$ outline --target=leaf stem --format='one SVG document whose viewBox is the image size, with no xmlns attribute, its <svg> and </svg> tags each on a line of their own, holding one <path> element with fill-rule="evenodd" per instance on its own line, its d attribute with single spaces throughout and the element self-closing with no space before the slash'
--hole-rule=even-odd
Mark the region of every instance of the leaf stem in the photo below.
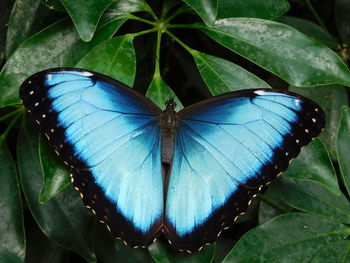
<svg viewBox="0 0 350 263">
<path fill-rule="evenodd" d="M 19 108 L 15 109 L 15 110 L 8 113 L 0 117 L 0 121 L 2 121 L 14 115 L 23 110 L 20 106 Z"/>
<path fill-rule="evenodd" d="M 193 54 L 195 51 L 183 42 L 173 34 L 170 31 L 166 30 L 165 33 L 171 37 L 179 44 L 191 54 Z"/>
<path fill-rule="evenodd" d="M 158 27 L 157 36 L 156 50 L 155 65 L 155 71 L 154 76 L 160 76 L 160 48 L 162 35 L 163 33 L 161 29 L 159 28 Z"/>
<path fill-rule="evenodd" d="M 263 201 L 272 207 L 279 211 L 283 213 L 286 213 L 291 212 L 289 210 L 281 206 L 276 203 L 273 202 L 267 198 L 263 195 L 259 193 L 258 193 L 257 197 L 261 200 Z"/>
<path fill-rule="evenodd" d="M 23 115 L 22 114 L 25 112 L 18 112 L 16 116 L 12 120 L 9 124 L 5 130 L 0 136 L 0 141 L 1 141 L 5 140 L 9 132 L 16 122 L 19 117 Z"/>
<path fill-rule="evenodd" d="M 171 24 L 167 25 L 167 28 L 185 28 L 194 29 L 198 29 L 202 26 L 201 23 L 195 23 L 193 24 Z"/>
<path fill-rule="evenodd" d="M 164 21 L 164 23 L 168 23 L 179 15 L 184 14 L 182 13 L 186 13 L 190 10 L 188 6 L 183 6 L 181 7 L 177 10 Z"/>
<path fill-rule="evenodd" d="M 314 8 L 311 2 L 309 1 L 311 0 L 305 0 L 306 3 L 308 7 L 314 16 L 315 18 L 322 27 L 327 31 L 328 31 L 326 26 L 325 25 L 323 21 L 320 17 L 317 12 Z"/>
<path fill-rule="evenodd" d="M 157 28 L 156 27 L 146 30 L 138 32 L 126 34 L 128 36 L 131 38 L 133 38 L 143 35 L 150 33 L 152 33 L 157 31 Z"/>
<path fill-rule="evenodd" d="M 139 21 L 153 26 L 156 26 L 157 23 L 153 21 L 151 21 L 147 19 L 142 18 L 132 14 L 127 14 L 129 15 L 124 16 L 128 19 Z"/>
</svg>

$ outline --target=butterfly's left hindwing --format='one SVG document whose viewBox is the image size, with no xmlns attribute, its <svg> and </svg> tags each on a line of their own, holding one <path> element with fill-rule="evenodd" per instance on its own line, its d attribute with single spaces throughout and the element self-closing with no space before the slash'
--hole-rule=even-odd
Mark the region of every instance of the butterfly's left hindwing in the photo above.
<svg viewBox="0 0 350 263">
<path fill-rule="evenodd" d="M 160 110 L 152 103 L 145 98 L 121 83 L 102 75 L 88 71 L 75 69 L 52 69 L 33 75 L 24 82 L 20 89 L 20 96 L 25 106 L 40 124 L 42 130 L 46 135 L 55 150 L 65 163 L 72 167 L 73 180 L 76 187 L 82 194 L 85 205 L 91 207 L 99 219 L 107 224 L 114 235 L 121 238 L 132 246 L 145 246 L 150 244 L 159 233 L 162 225 L 163 207 L 163 189 L 161 169 L 160 142 L 160 131 L 157 120 Z"/>
<path fill-rule="evenodd" d="M 166 201 L 165 218 L 165 227 L 167 237 L 177 249 L 195 251 L 201 248 L 205 243 L 212 243 L 223 229 L 232 225 L 236 218 L 247 209 L 250 200 L 263 186 L 270 182 L 288 167 L 289 162 L 299 154 L 301 147 L 309 143 L 311 139 L 319 134 L 325 123 L 324 114 L 321 108 L 310 100 L 292 93 L 267 90 L 246 90 L 238 92 L 233 92 L 193 105 L 179 112 L 179 126 L 176 131 L 174 153 Z"/>
</svg>

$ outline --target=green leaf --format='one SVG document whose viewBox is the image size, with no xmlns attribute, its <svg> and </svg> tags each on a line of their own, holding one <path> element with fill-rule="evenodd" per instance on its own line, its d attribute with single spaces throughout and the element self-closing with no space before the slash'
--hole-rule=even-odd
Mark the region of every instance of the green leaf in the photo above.
<svg viewBox="0 0 350 263">
<path fill-rule="evenodd" d="M 291 6 L 287 0 L 263 0 L 265 1 L 257 0 L 219 0 L 218 3 L 218 13 L 217 18 L 219 19 L 223 18 L 240 17 L 248 17 L 266 19 L 270 20 L 280 16 L 287 12 Z"/>
<path fill-rule="evenodd" d="M 51 147 L 48 144 L 46 139 L 42 136 L 40 136 L 39 145 L 39 151 L 40 161 L 42 169 L 43 179 L 43 184 L 40 193 L 39 199 L 40 203 L 45 203 L 55 196 L 67 186 L 70 182 L 69 172 L 69 168 L 60 160 L 58 158 Z"/>
<path fill-rule="evenodd" d="M 72 186 L 68 187 L 45 204 L 40 204 L 38 200 L 39 193 L 42 183 L 42 173 L 40 163 L 38 150 L 39 136 L 39 131 L 35 124 L 27 117 L 22 123 L 17 142 L 17 148 L 18 166 L 22 188 L 28 207 L 40 228 L 49 239 L 62 246 L 76 252 L 90 262 L 97 261 L 93 251 L 92 240 L 92 235 L 94 223 L 94 218 L 90 212 L 84 207 L 78 192 L 74 190 Z"/>
<path fill-rule="evenodd" d="M 53 263 L 64 263 L 69 262 L 69 252 L 65 249 L 55 244 L 48 239 L 42 232 L 36 224 L 32 224 L 30 229 L 27 229 L 26 234 L 27 232 L 27 239 L 26 258 L 25 263 L 46 263 L 48 262 Z"/>
<path fill-rule="evenodd" d="M 350 16 L 350 2 L 347 0 L 336 0 L 335 3 L 335 18 L 337 29 L 337 31 L 341 39 L 342 43 L 346 44 L 350 44 L 350 26 L 349 22 Z"/>
<path fill-rule="evenodd" d="M 199 26 L 201 30 L 214 40 L 231 50 L 250 60 L 260 66 L 296 86 L 303 86 L 307 87 L 312 86 L 338 83 L 350 86 L 350 73 L 346 66 L 337 54 L 323 44 L 308 37 L 297 30 L 284 24 L 265 20 L 250 18 L 230 18 L 226 19 L 217 20 L 214 26 L 210 28 L 203 26 Z"/>
<path fill-rule="evenodd" d="M 348 240 L 342 240 L 340 241 L 334 242 L 329 244 L 318 253 L 310 262 L 311 263 L 326 263 L 333 262 L 342 263 L 346 263 L 350 262 L 350 241 Z"/>
<path fill-rule="evenodd" d="M 91 42 L 87 43 L 82 42 L 76 33 L 74 28 L 66 18 L 48 27 L 27 39 L 12 55 L 3 68 L 0 74 L 0 107 L 10 105 L 19 104 L 18 89 L 22 82 L 30 75 L 41 70 L 54 67 L 65 67 L 74 66 L 88 51 L 101 42 L 110 38 L 125 21 L 125 19 L 118 19 L 110 21 L 102 26 L 98 29 L 95 36 Z"/>
<path fill-rule="evenodd" d="M 213 25 L 216 19 L 217 13 L 218 4 L 218 0 L 183 0 L 187 5 L 191 6 L 194 10 L 202 19 L 205 23 L 206 25 L 211 26 Z"/>
<path fill-rule="evenodd" d="M 145 0 L 115 0 L 110 6 L 107 10 L 105 14 L 105 16 L 110 17 L 114 17 L 123 15 L 131 13 L 144 11 L 145 12 L 149 11 L 151 9 Z"/>
<path fill-rule="evenodd" d="M 136 57 L 132 39 L 127 35 L 123 35 L 103 42 L 94 48 L 83 57 L 76 65 L 76 67 L 83 68 L 91 70 L 107 75 L 120 81 L 130 86 L 133 86 L 135 76 L 136 72 Z"/>
<path fill-rule="evenodd" d="M 97 257 L 104 263 L 114 263 L 118 262 L 129 263 L 151 263 L 153 262 L 151 257 L 147 250 L 143 248 L 132 248 L 128 247 L 120 240 L 113 238 L 104 224 L 97 224 L 96 227 L 94 242 L 95 240 L 95 248 Z"/>
<path fill-rule="evenodd" d="M 322 248 L 328 244 L 336 241 L 345 239 L 349 235 L 350 230 L 347 226 L 312 215 L 301 213 L 291 213 L 276 217 L 246 233 L 237 243 L 230 253 L 223 262 L 257 262 L 261 263 L 268 262 L 294 262 L 307 262 L 313 258 L 318 252 Z"/>
<path fill-rule="evenodd" d="M 325 142 L 330 153 L 333 159 L 336 155 L 335 150 L 336 136 L 338 128 L 340 118 L 341 110 L 340 111 L 341 106 L 348 103 L 347 90 L 344 86 L 333 85 L 331 86 L 304 88 L 299 88 L 291 86 L 290 89 L 292 91 L 300 94 L 309 98 L 313 100 L 320 105 L 326 114 L 326 125 L 324 130 L 319 137 Z"/>
<path fill-rule="evenodd" d="M 348 193 L 350 193 L 350 137 L 350 108 L 344 105 L 342 108 L 341 116 L 337 135 L 336 144 L 337 155 L 340 169 L 341 173 L 341 177 L 343 181 Z"/>
<path fill-rule="evenodd" d="M 217 95 L 228 92 L 233 91 L 245 89 L 258 88 L 271 88 L 268 84 L 253 74 L 241 67 L 231 62 L 224 59 L 196 51 L 192 51 L 191 53 L 195 60 L 195 62 L 200 73 L 210 91 L 213 95 Z"/>
<path fill-rule="evenodd" d="M 35 18 L 35 15 L 39 7 L 40 0 L 17 0 L 14 5 L 11 14 L 6 34 L 6 40 L 5 53 L 7 58 L 11 57 L 10 56 L 17 48 L 27 37 L 29 34 L 30 30 Z M 20 28 L 22 30 L 17 30 Z"/>
<path fill-rule="evenodd" d="M 86 42 L 91 40 L 97 27 L 97 25 L 104 12 L 108 7 L 114 0 L 91 0 L 87 1 L 83 0 L 77 0 L 73 1 L 69 0 L 60 0 L 66 9 L 72 20 L 81 39 Z"/>
<path fill-rule="evenodd" d="M 299 156 L 293 161 L 288 169 L 283 175 L 293 179 L 306 180 L 318 183 L 322 185 L 327 188 L 336 195 L 340 195 L 340 190 L 338 184 L 338 182 L 334 168 L 326 147 L 322 141 L 318 139 L 314 139 L 308 146 L 304 147 Z"/>
<path fill-rule="evenodd" d="M 302 18 L 287 16 L 284 16 L 277 18 L 276 21 L 286 24 L 295 28 L 301 32 L 313 38 L 322 42 L 332 48 L 335 48 L 338 44 L 331 34 L 320 26 L 314 23 Z"/>
<path fill-rule="evenodd" d="M 165 105 L 168 100 L 172 98 L 173 98 L 177 106 L 176 111 L 180 111 L 183 107 L 182 103 L 180 101 L 172 90 L 163 80 L 160 75 L 161 74 L 154 74 L 152 81 L 149 86 L 146 95 L 146 97 L 153 101 L 162 111 L 166 108 Z"/>
<path fill-rule="evenodd" d="M 157 263 L 212 263 L 215 253 L 215 244 L 203 247 L 201 251 L 191 254 L 184 252 L 180 252 L 173 249 L 171 247 L 167 242 L 158 240 L 148 247 L 148 249 L 153 259 Z"/>
<path fill-rule="evenodd" d="M 279 200 L 294 208 L 307 212 L 339 222 L 349 224 L 350 222 L 350 204 L 347 199 L 343 194 L 336 196 L 327 189 L 319 184 L 307 181 L 292 180 L 287 178 L 282 178 L 270 187 L 269 191 L 274 191 Z"/>
<path fill-rule="evenodd" d="M 17 263 L 24 262 L 25 256 L 25 238 L 23 222 L 22 205 L 21 194 L 17 177 L 16 167 L 13 160 L 10 152 L 7 147 L 6 143 L 0 136 L 0 212 L 0 262 L 6 262 Z"/>
</svg>

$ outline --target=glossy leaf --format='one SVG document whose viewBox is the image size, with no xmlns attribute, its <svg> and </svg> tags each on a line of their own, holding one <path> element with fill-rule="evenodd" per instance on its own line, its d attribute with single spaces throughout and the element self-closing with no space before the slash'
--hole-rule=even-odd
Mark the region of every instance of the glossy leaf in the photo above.
<svg viewBox="0 0 350 263">
<path fill-rule="evenodd" d="M 107 10 L 104 16 L 111 17 L 119 16 L 131 13 L 144 11 L 146 12 L 150 10 L 151 9 L 145 0 L 115 0 L 117 1 L 113 1 L 113 2 Z"/>
<path fill-rule="evenodd" d="M 341 118 L 340 120 L 336 143 L 336 147 L 338 160 L 341 173 L 341 176 L 348 193 L 350 193 L 350 108 L 344 105 L 342 108 Z"/>
<path fill-rule="evenodd" d="M 21 194 L 18 182 L 16 168 L 10 152 L 7 147 L 6 143 L 0 136 L 0 212 L 1 210 L 0 219 L 0 261 L 3 262 L 19 263 L 24 262 L 25 256 L 25 236 L 24 232 L 22 208 Z"/>
<path fill-rule="evenodd" d="M 124 19 L 119 19 L 110 21 L 99 28 L 93 40 L 87 44 L 81 41 L 76 33 L 74 28 L 66 18 L 50 26 L 34 35 L 25 41 L 12 55 L 3 68 L 0 74 L 0 107 L 20 103 L 18 95 L 18 89 L 25 78 L 38 71 L 53 67 L 65 67 L 74 66 L 88 51 L 101 42 L 110 38 L 125 21 Z"/>
<path fill-rule="evenodd" d="M 48 239 L 42 232 L 36 224 L 32 224 L 30 229 L 27 229 L 26 257 L 26 263 L 69 263 L 69 252 L 65 249 L 55 244 Z"/>
<path fill-rule="evenodd" d="M 153 263 L 152 259 L 147 249 L 141 248 L 132 248 L 128 247 L 120 240 L 114 238 L 107 229 L 105 224 L 97 224 L 96 227 L 94 242 L 95 242 L 95 248 L 97 257 L 104 263 L 114 263 L 118 262 L 129 263 Z"/>
<path fill-rule="evenodd" d="M 320 105 L 326 114 L 326 125 L 323 132 L 321 133 L 320 138 L 324 141 L 327 146 L 328 150 L 333 158 L 336 155 L 335 150 L 336 135 L 337 133 L 339 123 L 341 111 L 340 109 L 343 104 L 348 104 L 347 90 L 345 87 L 337 85 L 330 85 L 332 86 L 316 87 L 304 88 L 290 87 L 290 90 L 305 96 L 313 100 Z"/>
<path fill-rule="evenodd" d="M 350 262 L 350 241 L 348 240 L 342 240 L 340 241 L 334 242 L 329 244 L 318 253 L 310 262 L 311 263 L 326 263 L 333 262 L 342 263 L 346 263 Z"/>
<path fill-rule="evenodd" d="M 288 11 L 290 7 L 288 0 L 263 0 L 265 1 L 257 0 L 219 0 L 218 3 L 218 13 L 217 18 L 219 19 L 223 18 L 240 17 L 247 17 L 267 19 L 273 19 L 282 15 Z"/>
<path fill-rule="evenodd" d="M 291 164 L 288 169 L 284 174 L 284 176 L 294 179 L 305 180 L 312 181 L 320 184 L 327 188 L 336 195 L 340 195 L 340 190 L 338 184 L 338 182 L 334 168 L 326 147 L 322 141 L 318 139 L 314 139 L 310 144 L 303 148 L 300 154 Z"/>
<path fill-rule="evenodd" d="M 37 11 L 41 0 L 17 0 L 11 12 L 11 16 L 9 21 L 7 30 L 6 35 L 6 45 L 5 49 L 6 57 L 9 58 L 10 56 L 17 48 L 27 37 L 29 34 L 30 30 L 35 18 L 35 14 Z M 22 30 L 17 30 L 20 28 Z"/>
<path fill-rule="evenodd" d="M 343 194 L 336 196 L 324 187 L 318 184 L 306 181 L 293 180 L 285 178 L 282 178 L 272 186 L 270 191 L 274 191 L 279 200 L 294 208 L 307 212 L 339 222 L 349 224 L 350 222 L 350 204 L 347 199 Z"/>
<path fill-rule="evenodd" d="M 213 95 L 217 95 L 232 91 L 244 89 L 259 88 L 271 88 L 268 84 L 253 74 L 241 67 L 231 62 L 224 59 L 196 51 L 193 51 L 192 54 L 195 60 L 198 69 L 207 86 L 212 94 Z"/>
<path fill-rule="evenodd" d="M 91 0 L 87 1 L 81 0 L 73 0 L 75 1 L 67 0 L 60 0 L 66 9 L 72 20 L 80 37 L 84 41 L 90 41 L 92 38 L 97 27 L 97 25 L 101 17 L 104 12 L 113 1 L 114 0 Z"/>
<path fill-rule="evenodd" d="M 136 57 L 132 39 L 127 35 L 123 35 L 103 42 L 94 48 L 85 55 L 76 65 L 76 67 L 81 68 L 92 70 L 109 76 L 118 80 L 130 86 L 133 86 L 135 76 L 136 72 Z"/>
<path fill-rule="evenodd" d="M 192 7 L 198 15 L 202 18 L 206 25 L 210 26 L 213 25 L 216 19 L 217 13 L 218 4 L 219 0 L 183 0 L 186 4 Z"/>
<path fill-rule="evenodd" d="M 213 260 L 215 252 L 215 244 L 210 245 L 205 247 L 200 251 L 193 254 L 189 254 L 185 252 L 180 252 L 175 250 L 171 248 L 167 242 L 163 240 L 158 240 L 148 247 L 148 249 L 153 259 L 157 263 L 211 263 Z"/>
<path fill-rule="evenodd" d="M 335 18 L 337 29 L 337 31 L 342 41 L 342 43 L 350 45 L 350 26 L 349 22 L 350 18 L 350 2 L 347 0 L 336 0 L 335 3 Z"/>
<path fill-rule="evenodd" d="M 214 26 L 210 28 L 203 26 L 199 26 L 201 30 L 213 39 L 229 49 L 239 54 L 280 77 L 289 83 L 298 86 L 306 86 L 304 87 L 337 83 L 350 86 L 350 73 L 346 66 L 337 54 L 323 44 L 310 38 L 291 27 L 277 22 L 251 18 L 230 18 L 217 20 Z"/>
<path fill-rule="evenodd" d="M 43 177 L 43 184 L 41 189 L 39 198 L 39 202 L 44 203 L 48 201 L 55 196 L 67 186 L 70 182 L 69 172 L 69 168 L 59 159 L 52 149 L 48 144 L 47 139 L 40 135 L 39 146 L 39 154 Z"/>
<path fill-rule="evenodd" d="M 292 209 L 290 208 L 284 203 L 280 200 L 277 192 L 273 190 L 273 186 L 276 182 L 271 184 L 271 185 L 267 190 L 262 197 L 260 195 L 259 198 L 262 199 L 259 204 L 259 209 L 258 220 L 260 224 L 264 223 L 269 220 L 286 212 L 292 212 Z M 281 208 L 282 209 L 277 209 L 277 208 Z"/>
<path fill-rule="evenodd" d="M 261 263 L 268 262 L 307 262 L 313 258 L 318 252 L 321 249 L 330 243 L 347 238 L 350 232 L 350 229 L 345 225 L 324 219 L 313 215 L 301 213 L 292 213 L 282 215 L 272 219 L 265 223 L 247 232 L 237 243 L 230 253 L 223 262 L 257 262 Z"/>
<path fill-rule="evenodd" d="M 152 81 L 149 86 L 147 91 L 146 96 L 147 97 L 153 101 L 157 106 L 163 110 L 165 109 L 165 104 L 169 99 L 173 98 L 176 104 L 177 104 L 176 111 L 180 111 L 183 107 L 182 103 L 180 101 L 172 90 L 163 80 L 160 75 L 161 74 L 155 74 L 153 77 Z"/>
<path fill-rule="evenodd" d="M 322 42 L 332 48 L 334 48 L 338 45 L 336 41 L 331 34 L 320 26 L 314 23 L 302 18 L 287 16 L 283 16 L 278 18 L 277 17 L 276 21 L 286 24 L 295 28 L 301 32 L 313 38 Z"/>
<path fill-rule="evenodd" d="M 92 262 L 96 260 L 93 250 L 92 241 L 92 234 L 94 223 L 94 218 L 91 213 L 84 206 L 78 192 L 74 190 L 72 186 L 68 187 L 54 198 L 44 204 L 40 204 L 38 199 L 40 188 L 42 184 L 42 174 L 41 170 L 38 149 L 39 137 L 39 130 L 34 122 L 27 117 L 22 124 L 17 143 L 17 149 L 18 165 L 22 189 L 29 208 L 32 214 L 40 228 L 49 239 L 62 246 L 76 252 L 90 262 Z"/>
</svg>

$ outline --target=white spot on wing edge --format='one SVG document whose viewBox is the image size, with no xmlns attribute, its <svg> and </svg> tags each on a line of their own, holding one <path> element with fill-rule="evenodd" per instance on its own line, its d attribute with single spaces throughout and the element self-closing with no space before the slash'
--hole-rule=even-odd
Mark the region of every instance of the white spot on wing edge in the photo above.
<svg viewBox="0 0 350 263">
<path fill-rule="evenodd" d="M 89 72 L 85 71 L 84 71 L 80 73 L 82 74 L 80 75 L 88 77 L 93 76 L 93 74 Z"/>
<path fill-rule="evenodd" d="M 262 90 L 258 90 L 254 91 L 255 94 L 260 95 L 265 95 L 268 93 L 266 91 Z"/>
</svg>

